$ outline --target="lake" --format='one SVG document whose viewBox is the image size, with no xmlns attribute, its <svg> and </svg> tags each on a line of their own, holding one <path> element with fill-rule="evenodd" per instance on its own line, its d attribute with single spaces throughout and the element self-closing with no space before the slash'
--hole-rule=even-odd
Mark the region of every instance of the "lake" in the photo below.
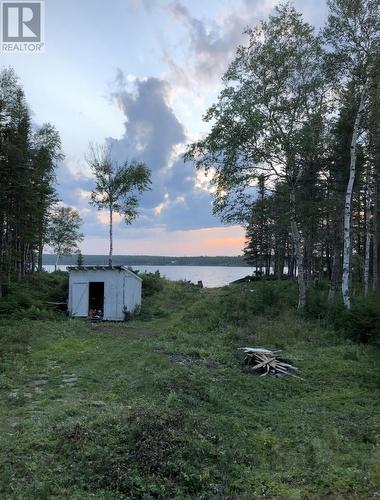
<svg viewBox="0 0 380 500">
<path fill-rule="evenodd" d="M 185 280 L 196 283 L 200 280 L 202 281 L 204 286 L 211 288 L 223 286 L 228 284 L 233 281 L 241 278 L 253 273 L 254 268 L 248 267 L 213 266 L 150 266 L 146 265 L 142 266 L 137 266 L 131 265 L 132 268 L 141 272 L 154 272 L 158 270 L 162 276 L 174 281 Z M 49 272 L 54 271 L 54 265 L 43 265 L 44 269 Z M 65 265 L 58 265 L 59 269 L 66 270 L 67 266 Z"/>
</svg>

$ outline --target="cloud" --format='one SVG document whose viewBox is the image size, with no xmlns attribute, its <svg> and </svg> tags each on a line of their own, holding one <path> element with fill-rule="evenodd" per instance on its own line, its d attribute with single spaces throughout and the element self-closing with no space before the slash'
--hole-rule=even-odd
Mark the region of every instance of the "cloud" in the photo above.
<svg viewBox="0 0 380 500">
<path fill-rule="evenodd" d="M 108 227 L 109 221 L 109 213 L 106 211 L 101 210 L 103 211 L 98 211 L 97 216 L 98 221 L 103 225 L 107 225 Z M 124 219 L 123 218 L 120 214 L 116 213 L 114 213 L 113 216 L 113 223 L 115 224 L 122 221 Z"/>
<path fill-rule="evenodd" d="M 163 80 L 153 77 L 142 80 L 137 79 L 128 86 L 126 80 L 122 75 L 121 71 L 118 71 L 116 82 L 119 88 L 112 94 L 126 118 L 124 136 L 119 140 L 109 139 L 116 155 L 125 155 L 129 157 L 137 157 L 145 161 L 149 160 L 150 167 L 157 171 L 166 167 L 170 159 L 175 146 L 185 142 L 186 138 L 184 127 L 179 121 L 168 103 L 169 83 Z"/>
<path fill-rule="evenodd" d="M 200 19 L 192 15 L 190 11 L 179 1 L 173 2 L 169 8 L 175 19 L 182 24 L 188 34 L 188 51 L 193 65 L 184 72 L 182 65 L 174 61 L 170 55 L 165 51 L 166 61 L 179 85 L 186 83 L 189 88 L 199 84 L 202 86 L 211 87 L 218 83 L 233 58 L 238 45 L 245 41 L 244 31 L 246 27 L 255 24 L 264 15 L 271 11 L 277 2 L 276 0 L 264 0 L 258 1 L 247 0 L 237 3 L 238 8 L 231 10 L 223 10 L 216 19 Z M 185 75 L 188 77 L 186 82 Z"/>
<path fill-rule="evenodd" d="M 161 228 L 166 231 L 191 230 L 221 226 L 220 222 L 212 213 L 212 200 L 207 181 L 196 172 L 192 163 L 184 163 L 182 155 L 188 138 L 183 124 L 179 121 L 169 103 L 170 86 L 167 81 L 153 77 L 144 79 L 128 78 L 119 70 L 115 80 L 111 98 L 116 100 L 125 118 L 124 126 L 125 130 L 120 139 L 108 138 L 107 142 L 112 146 L 112 155 L 120 162 L 131 160 L 144 161 L 152 171 L 152 189 L 142 196 L 139 210 L 140 214 L 131 226 L 138 230 Z M 66 163 L 61 163 L 58 173 L 59 196 L 68 204 L 73 206 L 79 210 L 84 221 L 83 229 L 86 236 L 98 237 L 107 235 L 104 227 L 108 222 L 108 214 L 88 205 L 95 181 L 87 170 L 77 173 L 73 172 Z M 114 215 L 114 229 L 115 239 L 124 238 L 126 227 L 122 217 Z"/>
<path fill-rule="evenodd" d="M 245 43 L 248 39 L 244 34 L 245 28 L 255 26 L 260 21 L 267 18 L 279 2 L 278 0 L 241 0 L 233 3 L 234 8 L 222 6 L 218 14 L 213 18 L 201 19 L 193 15 L 191 11 L 180 1 L 175 1 L 168 6 L 169 10 L 173 16 L 184 28 L 187 34 L 187 56 L 185 65 L 181 62 L 176 61 L 167 49 L 163 48 L 164 58 L 169 68 L 173 81 L 179 86 L 194 90 L 196 88 L 211 90 L 219 83 L 229 64 L 233 59 L 238 46 Z M 295 7 L 304 14 L 305 19 L 318 28 L 322 25 L 327 13 L 326 1 L 322 0 L 318 3 L 313 0 L 294 0 Z"/>
<path fill-rule="evenodd" d="M 185 128 L 175 114 L 169 103 L 171 88 L 167 81 L 153 77 L 131 81 L 119 70 L 115 82 L 116 87 L 112 94 L 125 116 L 125 132 L 120 139 L 109 138 L 113 155 L 120 161 L 136 159 L 145 162 L 152 171 L 152 190 L 143 195 L 141 206 L 141 217 L 133 223 L 137 227 L 152 227 L 159 225 L 171 230 L 219 226 L 220 222 L 212 215 L 211 198 L 209 192 L 199 192 L 195 167 L 190 163 L 184 163 L 182 153 L 188 139 Z"/>
<path fill-rule="evenodd" d="M 155 0 L 126 0 L 126 5 L 130 12 L 135 15 L 139 13 L 141 11 L 145 13 L 149 13 L 152 12 L 156 5 L 155 4 Z"/>
<path fill-rule="evenodd" d="M 153 208 L 155 215 L 160 215 L 163 210 L 168 207 L 169 203 L 169 194 L 167 193 L 165 193 L 164 197 L 164 201 L 157 205 L 157 206 Z"/>
<path fill-rule="evenodd" d="M 94 184 L 94 180 L 86 174 L 79 172 L 74 172 L 69 167 L 66 162 L 62 162 L 57 166 L 56 175 L 56 181 L 58 194 L 59 198 L 63 200 L 65 204 L 70 205 L 78 209 L 82 207 L 88 207 L 88 201 Z"/>
<path fill-rule="evenodd" d="M 232 15 L 219 23 L 215 21 L 206 21 L 195 18 L 186 7 L 179 2 L 172 3 L 171 11 L 175 18 L 182 23 L 187 31 L 189 38 L 189 50 L 194 59 L 193 76 L 195 80 L 210 84 L 214 83 L 223 73 L 241 37 L 245 21 L 240 16 Z M 171 61 L 172 67 L 176 67 L 174 61 Z M 175 71 L 179 74 L 178 66 Z"/>
</svg>

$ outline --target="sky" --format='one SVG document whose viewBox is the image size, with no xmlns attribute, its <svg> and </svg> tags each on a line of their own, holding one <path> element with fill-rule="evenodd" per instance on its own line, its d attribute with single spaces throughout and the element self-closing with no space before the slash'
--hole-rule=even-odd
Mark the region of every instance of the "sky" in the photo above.
<svg viewBox="0 0 380 500">
<path fill-rule="evenodd" d="M 187 144 L 205 135 L 209 127 L 201 119 L 207 109 L 216 99 L 221 87 L 221 78 L 234 56 L 237 45 L 247 42 L 243 31 L 248 26 L 253 26 L 270 14 L 278 2 L 272 0 L 45 0 L 45 51 L 38 54 L 0 54 L 1 67 L 13 66 L 22 82 L 35 126 L 48 122 L 55 125 L 61 136 L 65 158 L 57 167 L 57 190 L 62 204 L 78 208 L 84 223 L 82 228 L 85 238 L 80 248 L 84 254 L 104 254 L 108 252 L 108 215 L 89 206 L 88 200 L 95 183 L 85 159 L 89 143 L 112 142 L 112 151 L 119 160 L 143 160 L 152 171 L 152 189 L 141 197 L 140 217 L 127 227 L 120 216 L 115 217 L 114 254 L 159 255 L 240 255 L 244 246 L 244 230 L 240 226 L 224 226 L 212 212 L 212 189 L 206 175 L 196 171 L 191 163 L 184 163 L 183 156 Z M 322 25 L 326 16 L 325 0 L 296 0 L 292 3 L 303 13 L 306 20 L 318 28 Z"/>
</svg>

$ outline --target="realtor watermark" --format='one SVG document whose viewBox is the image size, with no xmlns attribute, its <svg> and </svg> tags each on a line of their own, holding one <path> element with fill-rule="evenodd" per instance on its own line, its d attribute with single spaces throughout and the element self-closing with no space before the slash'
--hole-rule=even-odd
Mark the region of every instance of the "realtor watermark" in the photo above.
<svg viewBox="0 0 380 500">
<path fill-rule="evenodd" d="M 44 51 L 45 43 L 44 37 L 45 19 L 44 1 L 13 1 L 9 0 L 1 2 L 1 24 L 0 51 L 3 53 L 40 53 Z"/>
</svg>

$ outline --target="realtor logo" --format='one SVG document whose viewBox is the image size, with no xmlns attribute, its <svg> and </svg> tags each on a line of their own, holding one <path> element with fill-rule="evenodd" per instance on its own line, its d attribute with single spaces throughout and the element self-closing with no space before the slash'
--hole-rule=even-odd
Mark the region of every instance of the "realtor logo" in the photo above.
<svg viewBox="0 0 380 500">
<path fill-rule="evenodd" d="M 26 1 L 5 1 L 1 3 L 1 52 L 19 52 L 23 53 L 28 52 L 42 52 L 44 45 L 43 35 L 44 7 L 44 2 Z"/>
</svg>

